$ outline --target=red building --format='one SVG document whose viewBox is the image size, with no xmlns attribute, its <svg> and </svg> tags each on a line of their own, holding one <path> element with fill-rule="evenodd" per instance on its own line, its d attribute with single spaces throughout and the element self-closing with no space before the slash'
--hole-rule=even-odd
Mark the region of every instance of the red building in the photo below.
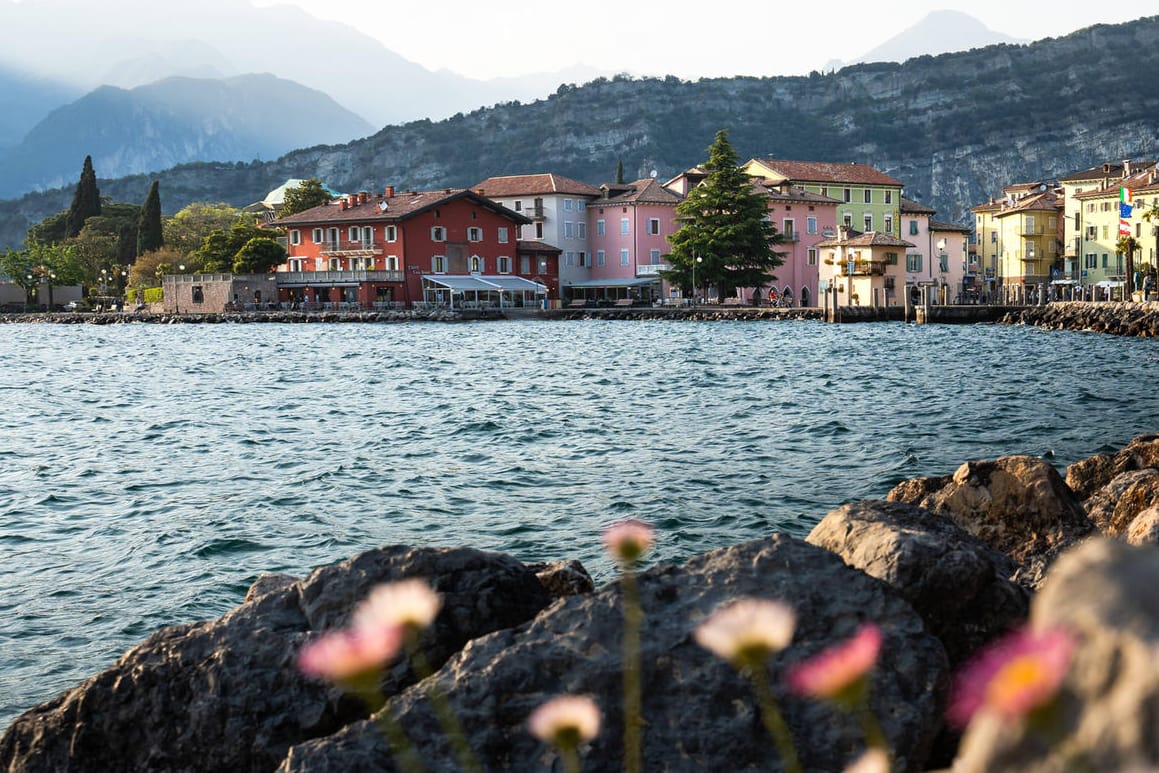
<svg viewBox="0 0 1159 773">
<path fill-rule="evenodd" d="M 271 222 L 287 232 L 288 261 L 276 269 L 280 300 L 307 304 L 326 303 L 366 307 L 392 305 L 400 307 L 423 303 L 454 305 L 459 302 L 519 304 L 558 288 L 559 251 L 539 243 L 519 243 L 519 227 L 532 221 L 469 189 L 398 192 L 389 185 L 381 196 L 362 192 Z"/>
</svg>

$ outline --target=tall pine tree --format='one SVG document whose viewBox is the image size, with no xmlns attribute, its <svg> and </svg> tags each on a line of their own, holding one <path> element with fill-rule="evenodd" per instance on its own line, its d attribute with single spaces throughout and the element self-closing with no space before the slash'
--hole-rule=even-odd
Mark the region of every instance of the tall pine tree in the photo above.
<svg viewBox="0 0 1159 773">
<path fill-rule="evenodd" d="M 80 179 L 74 192 L 73 200 L 67 216 L 65 234 L 68 239 L 78 235 L 89 217 L 101 215 L 101 201 L 95 173 L 92 162 L 91 155 L 85 157 Z"/>
<path fill-rule="evenodd" d="M 715 285 L 721 298 L 732 296 L 736 288 L 758 288 L 776 279 L 772 271 L 783 263 L 783 254 L 776 251 L 773 246 L 783 243 L 783 238 L 768 218 L 768 198 L 754 187 L 748 175 L 738 167 L 736 153 L 727 137 L 727 130 L 719 130 L 709 150 L 709 159 L 703 166 L 708 176 L 676 206 L 677 219 L 681 222 L 680 230 L 668 237 L 673 249 L 667 257 L 672 268 L 664 273 L 664 277 L 684 288 L 691 288 L 695 274 L 695 284 L 702 287 Z"/>
<path fill-rule="evenodd" d="M 164 246 L 161 205 L 159 193 L 159 182 L 154 179 L 141 210 L 137 232 L 137 256 L 159 249 Z"/>
</svg>

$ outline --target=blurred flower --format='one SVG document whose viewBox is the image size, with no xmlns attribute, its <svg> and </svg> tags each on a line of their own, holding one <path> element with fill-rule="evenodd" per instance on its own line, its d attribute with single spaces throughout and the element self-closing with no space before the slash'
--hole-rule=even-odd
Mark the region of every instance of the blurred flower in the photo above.
<svg viewBox="0 0 1159 773">
<path fill-rule="evenodd" d="M 861 693 L 865 677 L 875 664 L 882 644 L 882 633 L 876 625 L 867 622 L 849 641 L 831 647 L 811 658 L 794 666 L 787 675 L 790 688 L 799 695 L 841 700 L 845 699 L 851 691 Z"/>
<path fill-rule="evenodd" d="M 1026 628 L 1012 633 L 985 649 L 966 665 L 956 680 L 948 712 L 949 719 L 964 727 L 979 709 L 986 707 L 1008 718 L 1017 718 L 1049 702 L 1057 692 L 1066 674 L 1074 648 L 1073 637 L 1063 629 L 1055 628 L 1038 634 Z"/>
<path fill-rule="evenodd" d="M 890 773 L 891 765 L 888 754 L 880 748 L 869 748 L 855 761 L 845 768 L 844 773 Z"/>
<path fill-rule="evenodd" d="M 786 604 L 776 600 L 744 598 L 718 608 L 695 629 L 694 637 L 698 644 L 738 666 L 750 666 L 762 663 L 772 653 L 782 650 L 792 641 L 795 625 L 795 612 Z"/>
<path fill-rule="evenodd" d="M 390 625 L 329 632 L 303 646 L 299 653 L 298 662 L 300 670 L 309 675 L 321 677 L 335 682 L 347 680 L 376 670 L 398 653 L 401 645 L 402 631 L 399 626 Z"/>
<path fill-rule="evenodd" d="M 654 544 L 654 530 L 650 525 L 637 519 L 629 519 L 612 525 L 603 531 L 603 542 L 607 551 L 619 562 L 628 566 L 634 566 L 640 559 Z"/>
<path fill-rule="evenodd" d="M 424 580 L 415 578 L 377 585 L 354 612 L 353 627 L 357 629 L 391 625 L 420 629 L 425 629 L 433 622 L 441 606 L 441 599 Z"/>
<path fill-rule="evenodd" d="M 589 697 L 565 695 L 556 697 L 541 705 L 531 714 L 528 723 L 530 732 L 539 739 L 562 748 L 575 748 L 582 741 L 591 740 L 599 733 L 600 713 L 595 701 Z"/>
</svg>

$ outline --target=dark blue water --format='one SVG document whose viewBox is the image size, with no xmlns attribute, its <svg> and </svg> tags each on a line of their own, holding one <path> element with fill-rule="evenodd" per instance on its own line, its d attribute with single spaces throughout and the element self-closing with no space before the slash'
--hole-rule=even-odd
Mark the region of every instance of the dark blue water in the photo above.
<svg viewBox="0 0 1159 773">
<path fill-rule="evenodd" d="M 1157 342 L 1019 328 L 783 323 L 699 323 L 577 321 L 438 325 L 159 325 L 85 326 L 11 325 L 0 327 L 0 723 L 104 668 L 158 626 L 218 617 L 241 601 L 250 582 L 265 571 L 305 575 L 310 569 L 383 544 L 467 545 L 507 552 L 527 561 L 579 558 L 600 581 L 612 574 L 598 547 L 601 527 L 629 516 L 659 526 L 658 560 L 672 561 L 779 530 L 803 536 L 826 512 L 849 500 L 882 496 L 900 479 L 952 472 L 962 461 L 1023 453 L 1049 457 L 1057 466 L 1122 446 L 1135 434 L 1158 429 L 1159 402 L 1152 381 L 1159 355 Z"/>
</svg>

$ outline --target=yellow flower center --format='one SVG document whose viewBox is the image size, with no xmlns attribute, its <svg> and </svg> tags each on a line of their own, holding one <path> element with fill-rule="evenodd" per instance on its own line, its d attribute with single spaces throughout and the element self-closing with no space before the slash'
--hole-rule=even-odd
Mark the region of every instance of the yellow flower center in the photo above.
<svg viewBox="0 0 1159 773">
<path fill-rule="evenodd" d="M 1049 676 L 1043 663 L 1038 658 L 1028 655 L 1011 658 L 993 677 L 986 689 L 986 702 L 997 709 L 1009 712 L 1027 708 L 1041 701 L 1043 689 L 1049 684 Z"/>
</svg>

